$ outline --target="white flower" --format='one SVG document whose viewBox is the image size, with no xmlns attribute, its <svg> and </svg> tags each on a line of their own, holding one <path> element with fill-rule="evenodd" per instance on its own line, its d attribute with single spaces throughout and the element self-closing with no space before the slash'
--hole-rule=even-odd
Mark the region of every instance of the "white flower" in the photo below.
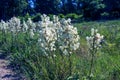
<svg viewBox="0 0 120 80">
<path fill-rule="evenodd" d="M 28 18 L 27 22 L 26 23 L 28 27 L 28 29 L 33 29 L 35 32 L 36 24 L 30 19 L 32 18 Z"/>
<path fill-rule="evenodd" d="M 79 41 L 80 38 L 77 31 L 77 28 L 72 25 L 71 24 L 71 19 L 67 19 L 67 20 L 64 19 L 60 20 L 57 16 L 53 16 L 53 20 L 50 20 L 50 17 L 46 16 L 48 15 L 43 14 L 41 17 L 41 21 L 35 23 L 30 19 L 32 18 L 28 18 L 27 22 L 23 21 L 22 25 L 20 19 L 15 17 L 11 18 L 8 22 L 1 21 L 0 24 L 0 30 L 3 30 L 7 32 L 7 31 L 11 33 L 12 35 L 16 35 L 20 32 L 21 33 L 28 32 L 28 33 L 30 37 L 30 38 L 34 39 L 35 34 L 39 36 L 38 40 L 40 48 L 43 52 L 45 55 L 49 55 L 47 54 L 50 50 L 50 52 L 54 51 L 58 49 L 62 51 L 62 53 L 66 55 L 66 54 L 71 53 L 74 51 L 76 51 L 79 47 L 80 44 Z M 53 55 L 55 55 L 54 53 Z"/>
<path fill-rule="evenodd" d="M 68 21 L 64 20 L 61 21 L 64 21 L 60 24 L 63 25 L 60 27 L 63 27 L 59 29 L 59 35 L 58 42 L 61 50 L 68 50 L 67 52 L 70 53 L 72 51 L 74 51 L 78 49 L 80 44 L 79 41 L 80 38 L 77 32 L 77 31 L 76 27 L 74 27 L 71 25 L 70 24 L 69 19 Z M 65 47 L 62 46 L 67 46 Z M 68 49 L 69 47 L 69 50 Z M 64 51 L 64 52 L 65 52 L 66 51 Z"/>
<path fill-rule="evenodd" d="M 89 38 L 88 36 L 86 37 L 87 43 L 89 48 L 92 49 L 93 47 L 97 49 L 102 45 L 100 44 L 103 38 L 103 34 L 102 37 L 99 32 L 98 34 L 98 30 L 93 28 L 91 30 L 91 36 Z"/>
<path fill-rule="evenodd" d="M 28 26 L 24 20 L 23 22 L 23 32 L 27 31 L 28 30 Z"/>
<path fill-rule="evenodd" d="M 67 49 L 63 50 L 63 53 L 66 55 L 68 55 L 68 51 L 66 50 Z"/>
<path fill-rule="evenodd" d="M 91 31 L 91 36 L 95 35 L 94 34 L 94 28 L 92 28 Z"/>
<path fill-rule="evenodd" d="M 57 16 L 53 16 L 53 21 L 50 21 L 50 18 L 48 16 L 44 15 L 41 16 L 42 19 L 43 20 L 38 23 L 40 24 L 36 24 L 40 27 L 38 28 L 39 30 L 39 38 L 41 39 L 38 41 L 44 44 L 44 46 L 41 46 L 43 50 L 44 49 L 48 47 L 48 50 L 53 51 L 57 49 L 55 48 L 59 48 L 63 53 L 63 54 L 67 54 L 72 52 L 70 51 L 74 51 L 78 49 L 80 44 L 79 42 L 79 38 L 80 39 L 78 34 L 77 32 L 77 28 L 72 26 L 70 22 L 71 21 L 70 19 L 66 20 L 65 19 L 60 21 L 59 22 L 59 18 Z M 57 46 L 55 45 L 57 42 Z M 68 49 L 69 47 L 69 51 Z"/>
<path fill-rule="evenodd" d="M 9 31 L 11 31 L 13 35 L 15 35 L 19 32 L 21 31 L 21 24 L 20 19 L 19 19 L 15 17 L 11 18 L 8 22 L 9 27 Z"/>
<path fill-rule="evenodd" d="M 4 31 L 6 33 L 7 32 L 9 27 L 8 28 L 8 23 L 2 20 L 1 19 L 0 26 L 0 30 Z"/>
<path fill-rule="evenodd" d="M 101 37 L 99 33 L 96 33 L 95 37 L 98 39 Z"/>
<path fill-rule="evenodd" d="M 32 30 L 31 28 L 29 34 L 30 32 L 30 38 L 33 38 L 34 36 L 33 28 Z"/>
</svg>

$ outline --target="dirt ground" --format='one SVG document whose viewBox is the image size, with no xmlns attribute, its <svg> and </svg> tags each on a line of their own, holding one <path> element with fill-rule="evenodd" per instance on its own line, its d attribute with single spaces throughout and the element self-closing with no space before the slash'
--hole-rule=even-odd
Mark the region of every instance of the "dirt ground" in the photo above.
<svg viewBox="0 0 120 80">
<path fill-rule="evenodd" d="M 23 78 L 18 74 L 13 71 L 12 67 L 9 66 L 9 60 L 5 58 L 5 57 L 1 52 L 0 55 L 0 80 L 26 80 Z"/>
</svg>

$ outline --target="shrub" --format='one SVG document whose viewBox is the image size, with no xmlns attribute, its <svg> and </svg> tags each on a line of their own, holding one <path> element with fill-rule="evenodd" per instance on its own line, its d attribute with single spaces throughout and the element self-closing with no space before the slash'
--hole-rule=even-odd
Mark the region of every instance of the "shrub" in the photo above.
<svg viewBox="0 0 120 80">
<path fill-rule="evenodd" d="M 80 17 L 78 15 L 74 13 L 69 13 L 71 14 L 68 14 L 64 17 L 66 18 L 77 19 Z"/>
<path fill-rule="evenodd" d="M 61 18 L 65 18 L 64 14 L 59 14 L 58 17 Z"/>
</svg>

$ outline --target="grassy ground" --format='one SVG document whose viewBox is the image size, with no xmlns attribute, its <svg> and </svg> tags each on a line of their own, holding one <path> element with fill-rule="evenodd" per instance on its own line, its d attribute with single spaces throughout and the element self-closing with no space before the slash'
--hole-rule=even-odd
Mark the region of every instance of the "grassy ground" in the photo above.
<svg viewBox="0 0 120 80">
<path fill-rule="evenodd" d="M 85 37 L 89 35 L 90 35 L 90 30 L 91 28 L 95 28 L 98 29 L 99 33 L 103 35 L 104 35 L 104 40 L 103 45 L 101 49 L 96 55 L 95 67 L 94 70 L 95 68 L 95 73 L 96 77 L 95 80 L 119 80 L 120 78 L 120 49 L 119 51 L 120 47 L 120 20 L 115 20 L 111 21 L 105 21 L 95 22 L 97 21 L 91 22 L 75 23 L 74 26 L 76 26 L 78 29 L 79 34 L 81 38 L 81 43 L 82 49 L 81 47 L 82 53 L 85 57 L 85 54 L 83 54 L 83 52 L 86 53 L 87 54 L 86 50 L 86 46 Z"/>
</svg>

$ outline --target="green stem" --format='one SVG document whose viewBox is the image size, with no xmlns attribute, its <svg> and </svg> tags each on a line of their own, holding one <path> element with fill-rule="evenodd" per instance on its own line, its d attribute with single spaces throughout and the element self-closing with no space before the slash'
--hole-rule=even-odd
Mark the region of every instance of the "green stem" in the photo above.
<svg viewBox="0 0 120 80">
<path fill-rule="evenodd" d="M 72 74 L 72 63 L 71 58 L 71 54 L 69 52 L 69 76 L 73 75 Z"/>
<path fill-rule="evenodd" d="M 89 80 L 93 79 L 92 78 L 91 75 L 94 64 L 94 57 L 96 52 L 95 45 L 95 39 L 94 37 L 92 46 L 91 55 L 92 56 L 91 59 L 90 63 L 91 61 L 90 65 L 89 76 Z"/>
<path fill-rule="evenodd" d="M 92 55 L 90 67 L 89 76 L 89 80 L 91 80 L 91 75 L 93 67 L 94 61 L 94 53 L 92 53 Z"/>
</svg>

